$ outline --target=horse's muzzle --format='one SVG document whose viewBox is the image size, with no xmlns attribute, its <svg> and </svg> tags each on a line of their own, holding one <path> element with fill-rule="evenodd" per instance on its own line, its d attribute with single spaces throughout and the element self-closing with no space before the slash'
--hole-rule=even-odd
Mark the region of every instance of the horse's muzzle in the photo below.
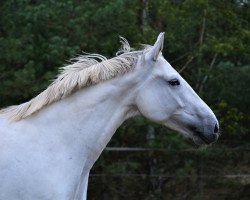
<svg viewBox="0 0 250 200">
<path fill-rule="evenodd" d="M 216 124 L 211 128 L 210 127 L 207 131 L 206 128 L 204 131 L 200 131 L 196 129 L 197 130 L 192 130 L 194 131 L 193 138 L 194 142 L 198 145 L 209 144 L 213 143 L 217 141 L 219 136 L 219 128 L 218 123 L 214 123 Z"/>
</svg>

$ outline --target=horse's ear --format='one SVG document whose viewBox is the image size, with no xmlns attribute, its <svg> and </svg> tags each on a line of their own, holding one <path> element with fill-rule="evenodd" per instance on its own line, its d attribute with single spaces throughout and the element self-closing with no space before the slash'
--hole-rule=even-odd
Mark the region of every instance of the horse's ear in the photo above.
<svg viewBox="0 0 250 200">
<path fill-rule="evenodd" d="M 153 47 L 152 47 L 148 53 L 149 57 L 154 61 L 158 61 L 157 60 L 163 48 L 164 40 L 164 32 L 161 32 L 158 37 Z"/>
</svg>

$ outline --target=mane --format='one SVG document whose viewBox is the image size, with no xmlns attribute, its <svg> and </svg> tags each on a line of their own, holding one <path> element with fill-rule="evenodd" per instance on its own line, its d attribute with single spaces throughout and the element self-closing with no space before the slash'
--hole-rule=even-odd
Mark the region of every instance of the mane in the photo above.
<svg viewBox="0 0 250 200">
<path fill-rule="evenodd" d="M 37 112 L 42 109 L 42 108 L 62 99 L 68 96 L 74 92 L 80 89 L 88 86 L 97 84 L 113 78 L 119 75 L 124 74 L 134 69 L 139 55 L 144 51 L 132 51 L 128 42 L 124 37 L 120 37 L 120 39 L 122 46 L 118 52 L 117 52 L 115 57 L 108 59 L 102 55 L 98 54 L 90 54 L 86 53 L 76 58 L 72 59 L 70 64 L 59 69 L 60 72 L 56 79 L 42 92 L 38 95 L 29 101 L 21 104 L 8 107 L 0 110 L 0 114 L 4 114 L 8 116 L 11 121 L 18 121 L 31 115 Z"/>
</svg>

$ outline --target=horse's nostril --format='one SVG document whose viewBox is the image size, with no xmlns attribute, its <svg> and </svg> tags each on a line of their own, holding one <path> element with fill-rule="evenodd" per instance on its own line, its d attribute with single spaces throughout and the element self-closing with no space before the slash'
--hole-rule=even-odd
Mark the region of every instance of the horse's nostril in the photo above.
<svg viewBox="0 0 250 200">
<path fill-rule="evenodd" d="M 218 125 L 216 122 L 214 129 L 214 133 L 218 133 L 219 130 Z"/>
</svg>

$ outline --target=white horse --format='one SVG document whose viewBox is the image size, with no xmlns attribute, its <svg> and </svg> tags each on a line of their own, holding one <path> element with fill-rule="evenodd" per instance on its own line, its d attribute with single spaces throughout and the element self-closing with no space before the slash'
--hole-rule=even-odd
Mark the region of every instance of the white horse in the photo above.
<svg viewBox="0 0 250 200">
<path fill-rule="evenodd" d="M 81 200 L 86 199 L 89 171 L 103 150 L 118 127 L 127 119 L 136 115 L 142 115 L 150 119 L 180 132 L 189 137 L 193 138 L 194 142 L 200 145 L 213 143 L 217 140 L 219 128 L 217 119 L 211 110 L 198 96 L 188 84 L 171 66 L 163 57 L 161 51 L 163 47 L 164 33 L 160 33 L 154 45 L 139 51 L 131 51 L 126 39 L 122 39 L 123 47 L 116 57 L 109 59 L 97 54 L 90 54 L 79 57 L 75 62 L 63 68 L 61 73 L 53 83 L 43 92 L 28 102 L 15 106 L 8 107 L 0 111 L 0 200 Z"/>
</svg>

